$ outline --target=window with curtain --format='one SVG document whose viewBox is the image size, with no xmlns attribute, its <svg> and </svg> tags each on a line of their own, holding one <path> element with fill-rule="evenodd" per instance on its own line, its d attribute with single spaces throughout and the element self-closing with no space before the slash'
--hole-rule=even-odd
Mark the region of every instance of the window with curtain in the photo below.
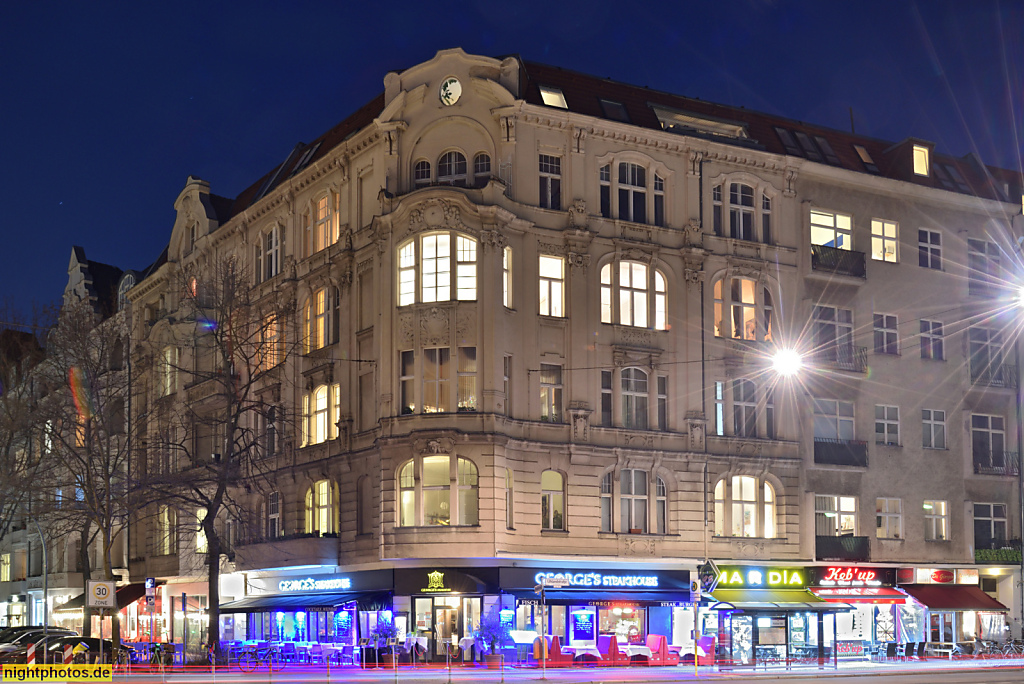
<svg viewBox="0 0 1024 684">
<path fill-rule="evenodd" d="M 565 510 L 564 493 L 564 477 L 559 471 L 547 470 L 541 474 L 541 528 L 545 530 L 565 530 L 564 517 Z"/>
</svg>

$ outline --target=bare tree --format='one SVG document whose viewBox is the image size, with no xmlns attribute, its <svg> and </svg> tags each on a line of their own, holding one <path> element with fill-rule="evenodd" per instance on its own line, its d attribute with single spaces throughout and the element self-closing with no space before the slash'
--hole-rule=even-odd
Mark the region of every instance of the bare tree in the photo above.
<svg viewBox="0 0 1024 684">
<path fill-rule="evenodd" d="M 232 529 L 245 529 L 250 516 L 245 486 L 263 475 L 268 456 L 276 450 L 274 422 L 283 420 L 267 387 L 285 383 L 284 363 L 287 352 L 284 318 L 274 302 L 255 301 L 250 285 L 251 278 L 233 257 L 220 257 L 194 274 L 185 274 L 181 287 L 186 296 L 178 311 L 185 319 L 175 324 L 175 343 L 191 350 L 180 357 L 153 349 L 157 375 L 164 394 L 173 394 L 173 375 L 180 379 L 181 393 L 175 402 L 156 402 L 151 421 L 162 427 L 150 432 L 149 451 L 165 454 L 172 464 L 166 468 L 150 468 L 142 488 L 178 510 L 179 527 L 187 540 L 195 539 L 194 558 L 205 564 L 208 587 L 209 645 L 219 653 L 219 583 L 222 555 L 230 549 Z M 179 559 L 187 556 L 179 548 Z"/>
</svg>

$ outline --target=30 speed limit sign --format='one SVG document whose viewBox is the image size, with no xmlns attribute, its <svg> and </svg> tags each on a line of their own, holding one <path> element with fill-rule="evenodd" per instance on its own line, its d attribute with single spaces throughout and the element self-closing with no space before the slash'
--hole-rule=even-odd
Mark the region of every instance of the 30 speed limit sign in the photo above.
<svg viewBox="0 0 1024 684">
<path fill-rule="evenodd" d="M 115 595 L 115 583 L 112 581 L 98 581 L 90 580 L 87 584 L 87 606 L 101 608 L 116 608 Z"/>
</svg>

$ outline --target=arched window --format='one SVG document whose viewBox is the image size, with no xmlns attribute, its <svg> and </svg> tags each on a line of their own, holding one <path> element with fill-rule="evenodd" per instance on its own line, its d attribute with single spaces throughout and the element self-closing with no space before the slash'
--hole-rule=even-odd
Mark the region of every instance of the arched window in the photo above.
<svg viewBox="0 0 1024 684">
<path fill-rule="evenodd" d="M 122 370 L 124 362 L 124 341 L 119 337 L 115 339 L 111 349 L 109 365 L 109 370 Z"/>
<path fill-rule="evenodd" d="M 624 260 L 619 262 L 617 268 L 611 263 L 603 265 L 600 273 L 601 315 L 602 323 L 623 325 L 660 330 L 667 329 L 667 304 L 666 281 L 663 273 L 641 262 Z"/>
<path fill-rule="evenodd" d="M 713 289 L 714 295 L 714 328 L 716 336 L 755 341 L 769 341 L 773 339 L 773 305 L 771 295 L 767 288 L 759 287 L 755 279 L 743 277 L 725 277 L 715 281 Z"/>
<path fill-rule="evenodd" d="M 461 301 L 471 301 L 477 299 L 477 241 L 473 238 L 455 233 L 441 232 L 424 234 L 400 246 L 398 252 L 398 302 L 400 307 L 415 303 L 418 290 L 419 302 L 441 302 L 455 299 Z M 417 243 L 419 243 L 419 257 L 417 260 Z"/>
<path fill-rule="evenodd" d="M 541 529 L 546 530 L 565 530 L 565 522 L 564 518 L 565 510 L 564 485 L 564 477 L 559 471 L 547 470 L 541 474 Z"/>
<path fill-rule="evenodd" d="M 338 288 L 329 286 L 315 291 L 306 302 L 303 311 L 303 339 L 305 352 L 311 352 L 337 342 L 340 317 L 340 297 Z"/>
<path fill-rule="evenodd" d="M 135 276 L 129 272 L 121 280 L 118 287 L 118 310 L 124 310 L 127 305 L 127 293 L 135 284 Z"/>
<path fill-rule="evenodd" d="M 335 384 L 317 386 L 310 392 L 303 394 L 302 438 L 302 447 L 320 443 L 337 438 L 337 424 L 340 420 L 340 384 Z"/>
<path fill-rule="evenodd" d="M 414 184 L 417 188 L 430 185 L 431 181 L 431 165 L 429 161 L 425 160 L 420 160 L 415 163 L 413 172 Z"/>
<path fill-rule="evenodd" d="M 328 480 L 320 480 L 307 490 L 305 502 L 305 533 L 321 536 L 335 532 L 335 501 L 333 484 Z"/>
<path fill-rule="evenodd" d="M 767 193 L 742 182 L 729 182 L 728 186 L 727 203 L 724 196 L 723 185 L 713 185 L 712 192 L 713 226 L 716 235 L 729 237 L 733 239 L 748 241 L 759 241 L 767 244 L 771 244 L 771 221 L 772 199 Z M 727 235 L 723 224 L 725 215 L 729 216 L 729 227 Z M 756 201 L 759 195 L 760 202 Z"/>
<path fill-rule="evenodd" d="M 474 159 L 474 187 L 480 188 L 486 186 L 491 174 L 491 157 L 486 153 L 478 153 Z"/>
<path fill-rule="evenodd" d="M 775 538 L 777 533 L 776 518 L 776 496 L 774 488 L 768 481 L 751 476 L 736 475 L 719 480 L 716 484 L 714 492 L 715 536 Z"/>
<path fill-rule="evenodd" d="M 648 378 L 647 373 L 637 368 L 624 368 L 621 373 L 623 416 L 623 426 L 627 428 L 648 429 Z"/>
<path fill-rule="evenodd" d="M 431 455 L 419 455 L 399 468 L 398 480 L 400 501 L 399 526 L 426 526 L 479 525 L 479 482 L 477 466 L 469 460 L 452 455 Z"/>
<path fill-rule="evenodd" d="M 464 187 L 467 185 L 467 164 L 465 156 L 461 153 L 457 151 L 450 151 L 443 154 L 438 161 L 438 175 L 437 182 L 440 184 Z"/>
</svg>

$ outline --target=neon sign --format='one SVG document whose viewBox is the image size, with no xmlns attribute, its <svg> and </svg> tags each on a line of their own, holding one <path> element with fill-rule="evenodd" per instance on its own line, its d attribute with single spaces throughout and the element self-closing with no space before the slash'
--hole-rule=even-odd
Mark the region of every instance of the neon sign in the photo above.
<svg viewBox="0 0 1024 684">
<path fill-rule="evenodd" d="M 842 567 L 826 567 L 818 584 L 824 586 L 879 586 L 883 583 L 875 570 L 868 568 Z"/>
<path fill-rule="evenodd" d="M 568 586 L 577 587 L 612 587 L 627 588 L 631 587 L 658 588 L 658 577 L 654 575 L 603 575 L 599 573 L 570 573 L 540 572 L 535 575 L 534 579 L 537 584 L 543 584 L 545 579 L 563 580 L 568 582 Z"/>
<path fill-rule="evenodd" d="M 722 587 L 756 587 L 760 586 L 777 587 L 802 587 L 806 586 L 804 578 L 806 574 L 802 568 L 773 568 L 769 569 L 752 567 L 726 567 L 720 572 L 718 585 Z"/>
<path fill-rule="evenodd" d="M 346 577 L 341 578 L 327 579 L 317 580 L 310 578 L 295 580 L 282 580 L 279 584 L 279 590 L 283 592 L 310 591 L 320 591 L 341 589 L 346 590 L 351 589 L 351 579 Z"/>
</svg>

